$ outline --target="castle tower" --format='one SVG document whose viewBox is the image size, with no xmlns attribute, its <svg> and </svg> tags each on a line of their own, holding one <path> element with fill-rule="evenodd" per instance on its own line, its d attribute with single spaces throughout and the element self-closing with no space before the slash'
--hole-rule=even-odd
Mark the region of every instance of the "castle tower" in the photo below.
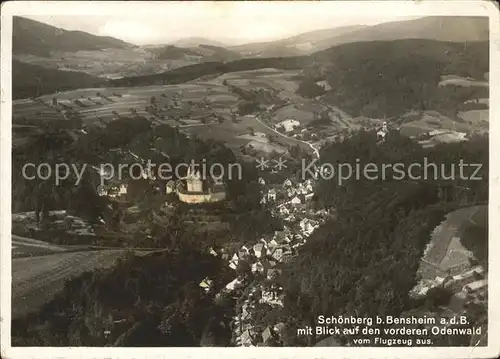
<svg viewBox="0 0 500 359">
<path fill-rule="evenodd" d="M 196 171 L 191 165 L 188 169 L 186 179 L 187 191 L 190 192 L 203 192 L 203 185 L 199 171 Z"/>
</svg>

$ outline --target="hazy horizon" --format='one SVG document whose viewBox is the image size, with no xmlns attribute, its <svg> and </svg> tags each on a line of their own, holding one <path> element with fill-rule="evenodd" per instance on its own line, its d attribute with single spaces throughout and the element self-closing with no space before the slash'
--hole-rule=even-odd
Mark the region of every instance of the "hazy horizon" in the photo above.
<svg viewBox="0 0 500 359">
<path fill-rule="evenodd" d="M 110 36 L 137 45 L 157 45 L 175 42 L 186 38 L 201 37 L 231 46 L 253 42 L 263 42 L 281 39 L 312 31 L 360 25 L 375 25 L 380 23 L 414 19 L 420 17 L 376 16 L 361 15 L 347 16 L 332 15 L 331 11 L 325 11 L 324 5 L 313 6 L 309 3 L 299 3 L 292 6 L 282 3 L 223 3 L 215 5 L 210 2 L 204 3 L 196 2 L 191 4 L 181 3 L 162 4 L 156 13 L 146 12 L 140 15 L 142 9 L 138 9 L 138 15 L 41 15 L 24 15 L 24 17 L 67 30 L 78 30 L 101 36 Z"/>
</svg>

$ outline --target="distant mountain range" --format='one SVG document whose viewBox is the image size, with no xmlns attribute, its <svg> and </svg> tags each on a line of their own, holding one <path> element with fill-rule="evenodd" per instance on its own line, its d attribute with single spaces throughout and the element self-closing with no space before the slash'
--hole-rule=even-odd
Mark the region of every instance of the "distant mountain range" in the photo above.
<svg viewBox="0 0 500 359">
<path fill-rule="evenodd" d="M 353 42 L 380 41 L 387 41 L 409 39 L 421 39 L 434 40 L 448 42 L 465 42 L 488 41 L 489 37 L 489 26 L 487 17 L 453 16 L 445 16 L 441 17 L 428 17 L 412 20 L 392 22 L 367 27 L 339 35 L 332 39 L 325 48 L 340 44 Z"/>
<path fill-rule="evenodd" d="M 174 45 L 180 47 L 196 47 L 200 45 L 208 45 L 220 47 L 228 47 L 225 43 L 218 41 L 202 37 L 190 37 L 186 38 L 183 38 L 172 43 L 172 45 Z"/>
<path fill-rule="evenodd" d="M 336 73 L 338 68 L 344 70 L 371 60 L 381 66 L 380 71 L 384 73 L 384 66 L 394 66 L 395 62 L 390 59 L 396 57 L 406 65 L 398 66 L 402 72 L 418 67 L 417 63 L 406 56 L 417 54 L 431 60 L 425 62 L 428 68 L 439 65 L 443 69 L 452 61 L 455 72 L 467 74 L 471 71 L 478 74 L 488 71 L 487 57 L 489 34 L 487 17 L 431 17 L 387 23 L 373 26 L 353 26 L 321 30 L 301 34 L 286 39 L 228 47 L 220 46 L 212 40 L 201 38 L 190 38 L 178 41 L 174 44 L 138 47 L 118 39 L 92 35 L 84 32 L 63 30 L 32 20 L 14 17 L 13 54 L 16 62 L 13 80 L 17 98 L 36 95 L 39 85 L 28 79 L 32 71 L 36 76 L 46 78 L 42 92 L 49 93 L 53 88 L 59 90 L 101 84 L 104 78 L 80 76 L 84 70 L 91 75 L 96 73 L 88 70 L 89 65 L 100 64 L 99 59 L 104 59 L 116 67 L 115 74 L 123 74 L 123 68 L 134 66 L 138 68 L 137 76 L 124 78 L 122 84 L 138 85 L 150 83 L 176 83 L 190 80 L 203 75 L 268 67 L 305 70 L 309 77 L 322 79 Z M 71 60 L 77 66 L 69 68 L 82 71 L 59 71 L 55 69 L 68 60 L 67 53 L 75 53 L 81 50 L 93 51 L 97 60 L 90 61 L 78 54 L 72 55 Z M 377 51 L 386 51 L 383 58 L 378 58 Z M 126 60 L 124 52 L 135 55 Z M 458 67 L 458 60 L 463 62 L 464 70 Z M 142 71 L 148 67 L 161 70 Z M 109 48 L 121 50 L 105 51 L 100 51 Z M 391 51 L 398 51 L 396 56 L 391 55 Z M 53 52 L 58 52 L 59 56 L 52 56 Z M 51 65 L 51 71 L 43 71 Z"/>
<path fill-rule="evenodd" d="M 481 41 L 487 41 L 489 37 L 488 24 L 488 17 L 454 17 L 428 17 L 411 20 L 385 23 L 373 26 L 358 25 L 319 30 L 304 33 L 288 38 L 274 41 L 254 43 L 228 47 L 224 43 L 202 37 L 192 37 L 181 39 L 170 44 L 153 46 L 144 46 L 161 59 L 179 59 L 185 56 L 194 56 L 207 61 L 229 61 L 242 57 L 280 57 L 304 55 L 327 49 L 333 46 L 353 42 L 380 41 L 388 41 L 402 39 L 426 39 L 450 42 Z M 81 50 L 99 50 L 105 48 L 131 48 L 135 46 L 116 38 L 97 36 L 79 31 L 67 31 L 29 19 L 18 17 L 14 17 L 13 54 L 31 54 L 50 58 L 50 53 L 54 51 L 63 52 L 75 52 Z"/>
<path fill-rule="evenodd" d="M 357 25 L 352 26 L 319 30 L 303 33 L 289 38 L 273 41 L 246 44 L 230 47 L 230 49 L 239 53 L 246 57 L 271 57 L 296 56 L 310 53 L 328 48 L 328 43 L 337 37 L 354 31 L 366 28 L 366 26 Z"/>
<path fill-rule="evenodd" d="M 74 52 L 82 50 L 98 50 L 106 48 L 122 48 L 135 47 L 133 45 L 121 40 L 111 37 L 96 36 L 82 31 L 69 31 L 58 28 L 36 21 L 20 17 L 13 17 L 13 54 L 30 54 L 45 57 L 50 57 L 52 52 L 56 51 L 63 52 Z"/>
<path fill-rule="evenodd" d="M 230 47 L 230 50 L 236 51 L 247 57 L 270 57 L 295 56 L 309 54 L 342 44 L 356 42 L 379 41 L 387 41 L 407 39 L 424 39 L 451 42 L 462 42 L 489 41 L 488 17 L 455 17 L 428 17 L 410 20 L 385 23 L 373 26 L 351 26 L 314 31 L 305 33 L 286 39 L 274 41 L 248 44 Z"/>
</svg>

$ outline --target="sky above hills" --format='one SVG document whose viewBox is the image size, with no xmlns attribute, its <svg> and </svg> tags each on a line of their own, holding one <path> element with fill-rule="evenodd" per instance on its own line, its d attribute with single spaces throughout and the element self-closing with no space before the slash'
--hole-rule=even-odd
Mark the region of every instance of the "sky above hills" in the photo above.
<svg viewBox="0 0 500 359">
<path fill-rule="evenodd" d="M 294 4 L 282 2 L 269 3 L 197 2 L 188 4 L 177 2 L 159 4 L 157 11 L 145 11 L 142 4 L 136 11 L 118 15 L 84 15 L 80 16 L 68 15 L 26 15 L 25 17 L 68 30 L 79 30 L 102 36 L 110 36 L 139 45 L 167 43 L 190 37 L 203 37 L 229 45 L 276 40 L 315 30 L 355 25 L 373 25 L 385 22 L 417 18 L 411 17 L 356 15 L 337 14 L 327 10 L 324 5 L 314 5 L 304 2 Z"/>
</svg>

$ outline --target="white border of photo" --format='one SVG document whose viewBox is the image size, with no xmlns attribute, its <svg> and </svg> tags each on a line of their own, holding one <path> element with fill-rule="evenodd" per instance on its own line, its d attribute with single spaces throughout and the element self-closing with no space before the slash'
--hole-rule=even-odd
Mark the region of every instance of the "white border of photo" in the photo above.
<svg viewBox="0 0 500 359">
<path fill-rule="evenodd" d="M 2 358 L 170 358 L 178 359 L 195 357 L 224 359 L 265 357 L 272 358 L 405 358 L 492 358 L 500 355 L 500 304 L 500 242 L 493 239 L 500 234 L 500 201 L 499 186 L 500 176 L 495 154 L 500 153 L 499 125 L 500 93 L 500 64 L 499 9 L 491 2 L 478 0 L 466 1 L 430 1 L 364 1 L 234 2 L 161 2 L 117 1 L 18 1 L 4 2 L 1 7 L 1 60 L 0 185 L 2 197 L 0 204 L 0 252 L 1 260 L 0 333 Z M 283 348 L 269 347 L 222 348 L 181 348 L 45 347 L 11 347 L 11 200 L 12 86 L 12 32 L 13 16 L 39 15 L 43 16 L 70 15 L 134 15 L 137 19 L 164 11 L 166 20 L 170 6 L 198 7 L 211 10 L 216 9 L 221 15 L 230 16 L 232 11 L 241 11 L 253 7 L 263 7 L 272 14 L 285 14 L 297 11 L 306 15 L 308 7 L 320 7 L 321 11 L 331 13 L 333 18 L 355 16 L 392 18 L 396 21 L 400 18 L 427 16 L 489 16 L 490 44 L 490 102 L 489 242 L 488 347 L 420 347 L 402 348 L 326 347 Z"/>
</svg>

